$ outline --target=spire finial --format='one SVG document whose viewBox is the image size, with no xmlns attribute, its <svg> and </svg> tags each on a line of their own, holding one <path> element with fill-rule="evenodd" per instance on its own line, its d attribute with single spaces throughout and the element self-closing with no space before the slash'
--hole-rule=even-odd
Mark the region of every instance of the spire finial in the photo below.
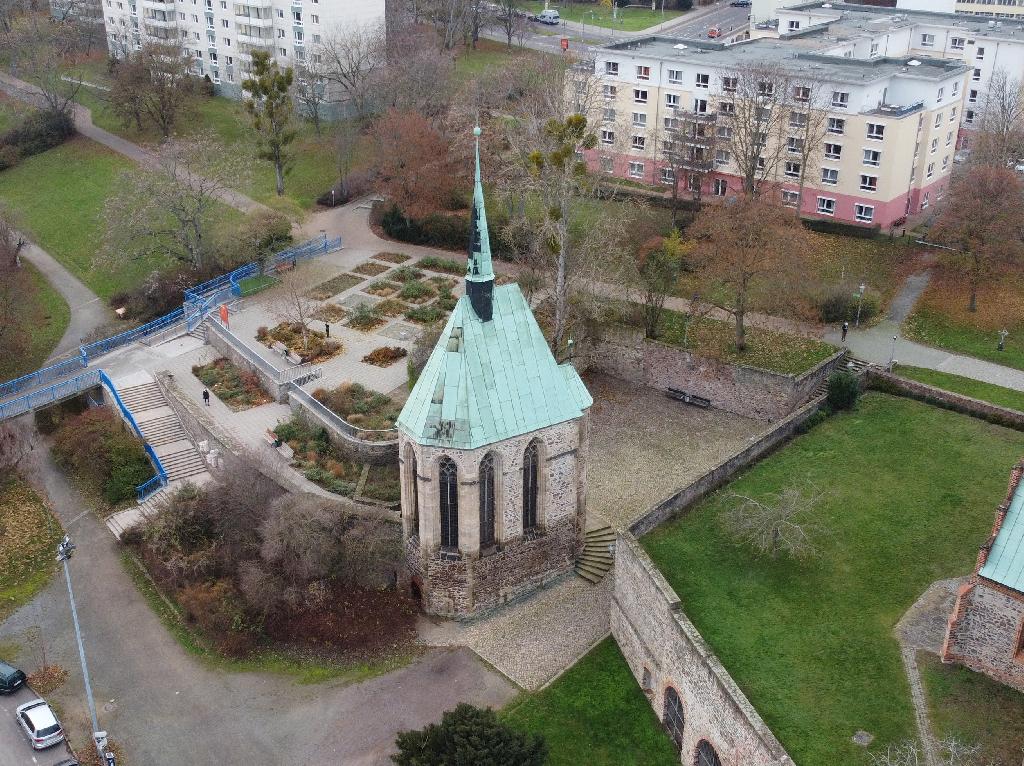
<svg viewBox="0 0 1024 766">
<path fill-rule="evenodd" d="M 478 123 L 473 130 L 475 141 L 475 176 L 471 230 L 466 276 L 467 292 L 475 312 L 484 321 L 490 321 L 492 313 L 492 295 L 494 276 L 492 267 L 483 188 L 481 179 L 480 142 L 481 129 Z"/>
</svg>

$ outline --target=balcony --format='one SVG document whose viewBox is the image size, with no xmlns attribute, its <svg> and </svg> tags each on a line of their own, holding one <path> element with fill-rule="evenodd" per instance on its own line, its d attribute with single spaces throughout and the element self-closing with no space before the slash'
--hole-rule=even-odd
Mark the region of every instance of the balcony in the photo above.
<svg viewBox="0 0 1024 766">
<path fill-rule="evenodd" d="M 144 25 L 167 29 L 168 28 L 177 27 L 177 21 L 171 14 L 171 18 L 163 18 L 156 16 L 151 16 L 147 15 L 143 20 Z"/>
<path fill-rule="evenodd" d="M 142 8 L 150 8 L 162 10 L 174 9 L 174 4 L 173 0 L 166 2 L 162 0 L 141 0 Z"/>
<path fill-rule="evenodd" d="M 239 25 L 260 28 L 271 28 L 274 22 L 272 17 L 265 18 L 254 16 L 235 13 L 235 23 Z"/>
<path fill-rule="evenodd" d="M 262 37 L 239 33 L 237 39 L 240 45 L 247 46 L 261 50 L 270 49 L 274 47 L 274 39 L 269 37 Z"/>
</svg>

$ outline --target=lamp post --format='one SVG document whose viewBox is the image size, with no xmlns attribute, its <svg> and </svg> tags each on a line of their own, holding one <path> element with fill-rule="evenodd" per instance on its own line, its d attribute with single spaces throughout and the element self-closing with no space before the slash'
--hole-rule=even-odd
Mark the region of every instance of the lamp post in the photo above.
<svg viewBox="0 0 1024 766">
<path fill-rule="evenodd" d="M 1001 352 L 1005 350 L 1005 340 L 1009 333 L 1006 329 L 1003 329 L 998 332 L 999 337 L 998 348 Z"/>
<path fill-rule="evenodd" d="M 855 323 L 855 327 L 859 328 L 859 323 L 861 314 L 862 302 L 866 287 L 867 286 L 863 283 L 859 286 L 858 301 L 858 306 L 856 318 Z"/>
<path fill-rule="evenodd" d="M 68 562 L 76 547 L 67 534 L 58 546 L 57 555 L 57 560 L 62 563 L 69 596 L 70 604 L 87 699 L 88 706 L 91 718 L 93 737 L 100 763 L 113 765 L 113 756 L 104 752 L 107 741 L 106 732 L 99 730 L 97 717 L 84 649 L 71 580 Z"/>
<path fill-rule="evenodd" d="M 892 338 L 892 344 L 889 362 L 887 368 L 888 371 L 892 371 L 895 354 L 895 349 L 898 336 L 894 335 Z"/>
</svg>

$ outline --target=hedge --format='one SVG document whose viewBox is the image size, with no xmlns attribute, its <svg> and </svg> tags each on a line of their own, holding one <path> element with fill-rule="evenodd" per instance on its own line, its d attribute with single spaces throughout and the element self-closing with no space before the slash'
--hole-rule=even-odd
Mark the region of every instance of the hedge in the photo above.
<svg viewBox="0 0 1024 766">
<path fill-rule="evenodd" d="M 72 117 L 66 113 L 42 110 L 31 113 L 18 124 L 0 136 L 0 169 L 13 166 L 21 159 L 42 153 L 63 143 L 75 135 L 76 129 Z"/>
</svg>

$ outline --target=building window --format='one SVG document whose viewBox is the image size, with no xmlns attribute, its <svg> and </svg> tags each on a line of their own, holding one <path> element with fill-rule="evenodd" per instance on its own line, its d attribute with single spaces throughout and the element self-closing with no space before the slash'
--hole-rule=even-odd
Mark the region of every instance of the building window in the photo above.
<svg viewBox="0 0 1024 766">
<path fill-rule="evenodd" d="M 784 172 L 787 177 L 794 178 L 800 178 L 801 163 L 792 161 L 787 161 L 785 164 L 785 168 Z"/>
<path fill-rule="evenodd" d="M 880 165 L 880 151 L 869 149 L 863 149 L 863 164 L 876 167 Z"/>
<path fill-rule="evenodd" d="M 954 98 L 958 96 L 960 91 L 960 83 L 961 82 L 957 81 L 952 84 L 951 94 Z"/>
<path fill-rule="evenodd" d="M 947 147 L 952 145 L 953 141 L 953 132 L 951 131 L 947 133 L 945 144 Z"/>
<path fill-rule="evenodd" d="M 672 185 L 675 183 L 675 174 L 673 168 L 661 168 L 660 172 L 660 176 L 661 182 L 665 184 Z"/>
<path fill-rule="evenodd" d="M 834 199 L 822 197 L 817 197 L 817 204 L 816 209 L 819 214 L 831 216 L 835 215 L 836 200 Z"/>
<path fill-rule="evenodd" d="M 862 174 L 860 177 L 860 190 L 873 192 L 877 191 L 877 177 L 875 176 L 866 175 Z"/>
<path fill-rule="evenodd" d="M 972 81 L 979 82 L 982 78 L 982 70 L 979 68 L 974 68 L 972 75 Z"/>
<path fill-rule="evenodd" d="M 976 55 L 975 56 L 976 60 L 980 61 L 984 60 L 985 54 L 985 47 L 978 47 L 976 51 Z"/>
<path fill-rule="evenodd" d="M 312 23 L 317 24 L 319 23 L 319 15 L 315 14 L 311 14 L 311 19 Z"/>
<path fill-rule="evenodd" d="M 605 74 L 610 75 L 617 76 L 619 73 L 619 66 L 618 62 L 605 61 Z"/>
<path fill-rule="evenodd" d="M 695 87 L 705 89 L 709 88 L 710 74 L 698 73 L 695 76 Z"/>
<path fill-rule="evenodd" d="M 731 156 L 728 150 L 718 149 L 715 154 L 715 164 L 718 166 L 725 166 L 730 162 Z"/>
<path fill-rule="evenodd" d="M 954 106 L 951 110 L 949 121 L 950 122 L 954 122 L 956 121 L 957 111 L 957 107 Z"/>
<path fill-rule="evenodd" d="M 669 83 L 676 84 L 682 84 L 683 80 L 683 70 L 676 70 L 668 69 L 667 72 L 667 79 Z"/>
<path fill-rule="evenodd" d="M 965 110 L 964 122 L 969 125 L 973 124 L 975 120 L 975 110 Z"/>
<path fill-rule="evenodd" d="M 707 113 L 708 109 L 708 103 L 706 99 L 694 99 L 694 106 L 693 111 L 699 114 L 703 114 Z"/>
<path fill-rule="evenodd" d="M 722 766 L 721 761 L 714 748 L 708 741 L 702 740 L 698 745 L 696 752 L 695 766 Z"/>
<path fill-rule="evenodd" d="M 789 124 L 790 128 L 803 129 L 807 123 L 807 114 L 802 112 L 792 111 L 790 114 Z"/>
<path fill-rule="evenodd" d="M 613 158 L 609 157 L 600 157 L 600 167 L 601 171 L 605 173 L 610 174 L 614 173 L 614 162 Z"/>
<path fill-rule="evenodd" d="M 869 57 L 875 57 L 879 55 L 879 44 L 872 41 L 870 48 L 870 52 Z"/>
<path fill-rule="evenodd" d="M 637 103 L 648 103 L 648 91 L 645 89 L 634 89 L 633 93 L 634 97 L 634 101 Z"/>
<path fill-rule="evenodd" d="M 633 149 L 638 150 L 645 150 L 645 137 L 640 135 L 633 135 L 631 139 L 631 145 Z"/>
<path fill-rule="evenodd" d="M 665 95 L 665 104 L 667 108 L 673 109 L 677 109 L 680 104 L 680 98 L 678 94 L 669 93 Z"/>
<path fill-rule="evenodd" d="M 616 110 L 613 108 L 604 108 L 602 111 L 602 119 L 605 121 L 614 121 L 616 118 Z"/>
<path fill-rule="evenodd" d="M 866 131 L 868 140 L 884 140 L 884 134 L 885 126 L 880 124 L 868 123 Z"/>
<path fill-rule="evenodd" d="M 932 178 L 934 174 L 934 163 L 929 163 L 927 167 L 926 178 Z"/>
<path fill-rule="evenodd" d="M 617 94 L 617 86 L 613 85 L 607 85 L 607 84 L 603 86 L 603 95 L 606 100 L 610 100 L 616 98 Z"/>
<path fill-rule="evenodd" d="M 937 128 L 941 126 L 943 119 L 943 112 L 938 112 L 935 116 L 934 127 Z"/>
<path fill-rule="evenodd" d="M 723 91 L 728 92 L 736 92 L 738 85 L 738 77 L 732 76 L 727 76 L 722 78 L 722 83 Z"/>
<path fill-rule="evenodd" d="M 832 106 L 836 108 L 847 108 L 849 104 L 849 93 L 847 92 L 834 91 L 832 94 Z"/>
<path fill-rule="evenodd" d="M 782 197 L 782 204 L 787 207 L 791 207 L 795 208 L 799 203 L 799 192 L 787 190 L 781 191 Z"/>
<path fill-rule="evenodd" d="M 841 160 L 842 146 L 834 143 L 824 143 L 824 158 L 830 160 Z"/>
<path fill-rule="evenodd" d="M 732 102 L 728 102 L 724 101 L 719 103 L 719 112 L 724 115 L 731 116 L 735 115 L 735 104 Z"/>
<path fill-rule="evenodd" d="M 950 41 L 950 46 L 952 50 L 964 50 L 965 44 L 965 38 L 959 37 L 952 37 Z"/>
<path fill-rule="evenodd" d="M 808 86 L 794 86 L 793 91 L 793 97 L 796 102 L 807 103 L 810 99 L 811 91 Z"/>
<path fill-rule="evenodd" d="M 417 465 L 415 455 L 410 448 L 408 453 L 409 459 L 408 461 L 410 474 L 411 492 L 410 522 L 411 534 L 417 535 L 419 526 L 418 515 L 418 488 Z"/>
<path fill-rule="evenodd" d="M 946 171 L 948 168 L 949 160 L 949 156 L 947 155 L 943 157 L 942 166 L 942 171 Z"/>
<path fill-rule="evenodd" d="M 828 120 L 828 124 L 827 128 L 829 133 L 839 135 L 845 134 L 845 119 L 839 118 L 830 118 Z"/>
<path fill-rule="evenodd" d="M 442 457 L 439 463 L 439 503 L 441 530 L 441 546 L 445 548 L 457 549 L 459 544 L 458 519 L 458 485 L 457 468 L 453 460 L 448 457 Z"/>
<path fill-rule="evenodd" d="M 638 162 L 629 162 L 629 176 L 633 178 L 643 178 L 644 174 L 644 163 Z"/>
<path fill-rule="evenodd" d="M 944 93 L 945 91 L 943 87 L 940 87 L 937 92 L 937 96 L 936 101 L 940 103 L 941 103 L 944 97 Z"/>
<path fill-rule="evenodd" d="M 713 183 L 713 194 L 716 196 L 725 197 L 728 191 L 728 182 L 724 179 L 715 179 Z"/>
<path fill-rule="evenodd" d="M 822 168 L 821 175 L 821 181 L 823 184 L 834 185 L 838 184 L 839 173 L 838 169 L 826 168 Z"/>
<path fill-rule="evenodd" d="M 788 20 L 788 32 L 794 32 L 800 30 L 800 20 Z"/>
<path fill-rule="evenodd" d="M 760 96 L 769 97 L 774 96 L 775 87 L 775 83 L 770 80 L 762 80 L 758 82 L 758 92 Z"/>
<path fill-rule="evenodd" d="M 922 211 L 928 208 L 930 203 L 929 194 L 928 192 L 925 192 L 923 196 L 921 201 L 920 208 Z"/>
<path fill-rule="evenodd" d="M 874 207 L 858 203 L 859 204 L 855 204 L 855 220 L 859 222 L 867 222 L 869 223 L 873 221 Z"/>
<path fill-rule="evenodd" d="M 979 94 L 979 90 L 973 89 L 968 91 L 968 103 L 977 103 Z"/>
<path fill-rule="evenodd" d="M 611 130 L 601 130 L 601 139 L 602 143 L 607 144 L 613 144 L 615 140 L 615 132 Z"/>
<path fill-rule="evenodd" d="M 934 47 L 935 38 L 934 34 L 921 34 L 921 47 Z"/>
<path fill-rule="evenodd" d="M 938 145 L 938 138 L 934 138 L 936 139 L 932 139 L 930 147 L 930 154 L 936 153 Z"/>
<path fill-rule="evenodd" d="M 718 126 L 716 129 L 716 136 L 720 139 L 727 140 L 731 140 L 733 134 L 733 130 L 731 126 Z"/>
<path fill-rule="evenodd" d="M 804 148 L 804 139 L 795 137 L 789 137 L 787 141 L 787 152 L 801 154 Z"/>
<path fill-rule="evenodd" d="M 479 473 L 479 507 L 480 545 L 481 549 L 495 545 L 495 509 L 496 505 L 495 494 L 495 461 L 492 453 L 488 453 L 481 461 Z"/>
<path fill-rule="evenodd" d="M 647 116 L 646 113 L 636 112 L 632 112 L 632 122 L 633 126 L 640 127 L 646 127 L 647 122 L 646 120 Z"/>
<path fill-rule="evenodd" d="M 665 690 L 664 701 L 663 723 L 670 736 L 675 743 L 677 748 L 681 749 L 683 744 L 684 714 L 681 701 L 675 689 L 670 686 Z"/>
<path fill-rule="evenodd" d="M 638 80 L 650 80 L 650 66 L 636 66 L 636 76 Z"/>
</svg>

